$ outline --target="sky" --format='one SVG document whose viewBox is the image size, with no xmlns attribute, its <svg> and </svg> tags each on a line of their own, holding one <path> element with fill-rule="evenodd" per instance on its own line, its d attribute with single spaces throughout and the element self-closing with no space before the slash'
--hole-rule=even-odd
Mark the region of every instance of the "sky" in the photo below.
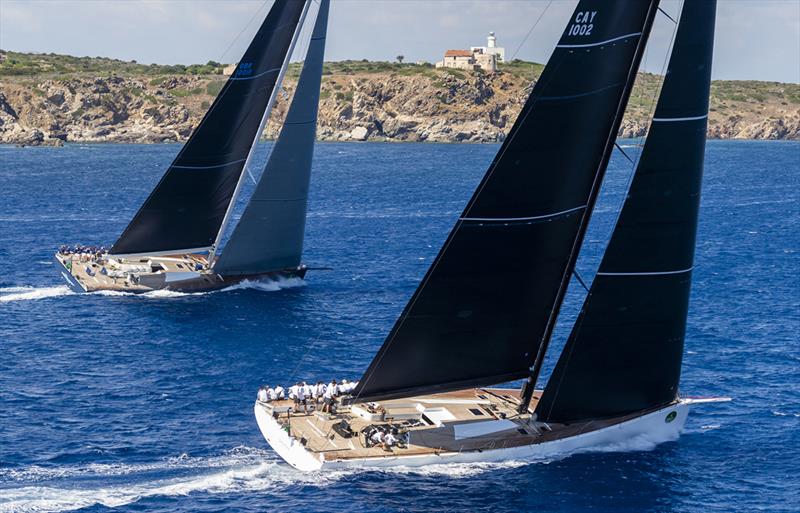
<svg viewBox="0 0 800 513">
<path fill-rule="evenodd" d="M 0 48 L 7 50 L 110 57 L 147 63 L 172 64 L 204 63 L 208 61 L 237 62 L 273 0 L 265 0 L 0 0 Z M 332 0 L 326 61 L 350 59 L 391 60 L 402 54 L 407 62 L 440 60 L 445 49 L 484 45 L 489 31 L 496 31 L 499 46 L 506 47 L 506 56 L 546 63 L 578 0 Z M 800 83 L 800 0 L 718 0 L 714 70 L 714 79 L 745 79 Z M 662 67 L 675 26 L 666 16 L 658 14 L 644 68 L 658 73 Z M 682 0 L 662 0 L 662 9 L 677 19 L 682 5 Z"/>
</svg>

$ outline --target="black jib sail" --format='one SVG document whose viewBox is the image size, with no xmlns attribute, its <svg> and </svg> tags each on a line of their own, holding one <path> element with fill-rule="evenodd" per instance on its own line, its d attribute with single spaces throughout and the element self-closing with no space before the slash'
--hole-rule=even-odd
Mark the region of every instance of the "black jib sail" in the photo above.
<svg viewBox="0 0 800 513">
<path fill-rule="evenodd" d="M 278 0 L 273 6 L 237 67 L 198 126 L 155 188 L 111 249 L 111 254 L 127 254 L 200 251 L 209 249 L 213 245 L 227 211 L 289 48 L 305 5 L 304 0 Z"/>
<path fill-rule="evenodd" d="M 259 274 L 300 265 L 303 244 L 308 193 L 314 148 L 329 5 L 329 0 L 321 0 L 317 18 L 294 96 L 282 129 L 255 190 L 222 253 L 214 265 L 214 270 L 223 276 Z"/>
<path fill-rule="evenodd" d="M 692 0 L 685 2 L 665 81 L 640 161 L 618 221 L 595 279 L 578 318 L 536 410 L 540 421 L 565 422 L 614 416 L 664 405 L 677 398 L 692 270 L 705 147 L 716 0 Z"/>
<path fill-rule="evenodd" d="M 527 376 L 557 311 L 613 145 L 638 65 L 657 7 L 658 0 L 581 0 L 555 50 L 509 134 L 445 244 L 355 390 L 353 400 L 366 401 L 495 384 Z"/>
</svg>

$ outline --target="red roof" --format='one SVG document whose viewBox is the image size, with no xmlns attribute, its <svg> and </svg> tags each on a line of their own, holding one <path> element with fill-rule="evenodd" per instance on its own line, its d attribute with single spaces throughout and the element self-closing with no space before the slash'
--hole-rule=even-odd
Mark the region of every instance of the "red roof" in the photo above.
<svg viewBox="0 0 800 513">
<path fill-rule="evenodd" d="M 473 57 L 473 53 L 471 51 L 465 50 L 456 50 L 450 49 L 452 50 L 447 50 L 445 53 L 445 57 Z"/>
</svg>

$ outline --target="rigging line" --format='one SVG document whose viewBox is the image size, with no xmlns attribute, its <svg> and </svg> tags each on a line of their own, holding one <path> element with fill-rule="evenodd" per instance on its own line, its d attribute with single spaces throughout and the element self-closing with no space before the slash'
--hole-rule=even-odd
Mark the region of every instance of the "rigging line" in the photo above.
<svg viewBox="0 0 800 513">
<path fill-rule="evenodd" d="M 671 56 L 678 28 L 678 23 L 674 28 L 662 67 L 661 74 L 662 77 L 660 85 L 654 93 L 648 117 L 652 117 L 655 110 L 660 90 L 666 77 L 666 72 Z M 548 417 L 551 414 L 557 400 L 564 377 L 566 373 L 565 371 L 556 385 L 548 414 Z M 588 301 L 588 295 L 573 327 L 573 332 L 577 335 L 582 328 L 586 301 Z M 622 200 L 614 224 L 614 228 L 618 224 L 627 194 L 625 194 Z M 566 355 L 564 366 L 565 370 L 568 366 L 575 348 L 575 343 Z M 636 172 L 632 172 L 629 177 L 628 183 L 626 187 L 626 191 L 630 191 L 630 187 Z M 642 155 L 642 151 L 640 151 L 637 157 L 635 166 L 631 168 L 635 170 Z M 604 256 L 610 242 L 610 236 L 603 251 Z M 640 145 L 646 136 L 642 135 L 639 139 Z M 685 4 L 681 5 L 681 11 L 680 15 Z M 591 289 L 588 294 L 591 295 Z M 561 356 L 565 356 L 563 352 Z"/>
<path fill-rule="evenodd" d="M 663 8 L 659 6 L 658 10 L 665 16 L 670 20 L 676 25 L 679 23 L 667 13 Z"/>
<path fill-rule="evenodd" d="M 577 269 L 573 269 L 573 274 L 574 276 L 583 287 L 586 291 L 588 294 L 589 290 L 589 289 L 584 281 L 578 272 Z"/>
<path fill-rule="evenodd" d="M 193 130 L 188 139 L 173 161 L 178 161 L 184 154 L 189 143 L 197 131 L 204 125 L 211 114 L 221 103 L 223 99 L 230 89 L 234 75 L 236 71 L 234 70 L 233 74 L 226 80 L 217 96 L 212 103 L 211 107 L 208 109 L 201 120 Z M 227 49 L 220 58 L 220 62 L 224 61 L 224 57 L 236 41 L 253 21 L 261 11 L 271 0 L 266 0 L 253 15 L 247 24 L 231 43 Z"/>
<path fill-rule="evenodd" d="M 220 57 L 220 63 L 224 63 L 224 59 L 233 46 L 247 29 L 248 29 L 253 22 L 261 11 L 271 0 L 265 0 L 253 14 L 250 19 L 247 23 L 233 39 L 225 50 Z"/>
<path fill-rule="evenodd" d="M 647 119 L 652 119 L 657 106 L 657 102 L 665 79 L 677 31 L 677 24 L 673 28 L 672 34 L 661 68 L 660 74 L 661 78 L 654 90 L 651 98 L 649 104 Z M 618 206 L 615 220 L 612 226 L 615 227 L 618 222 L 628 194 L 636 173 L 635 172 L 644 151 L 639 151 L 634 162 L 629 157 L 628 160 L 632 163 L 625 188 L 626 194 L 623 195 Z M 648 131 L 637 137 L 638 145 L 642 150 L 644 144 Z M 609 246 L 610 236 L 603 251 L 603 255 Z M 641 96 L 645 95 L 644 86 L 641 87 Z M 646 64 L 647 55 L 646 53 L 645 64 Z"/>
<path fill-rule="evenodd" d="M 553 2 L 553 0 L 549 0 L 548 4 L 547 4 L 525 36 L 517 48 L 512 55 L 511 60 L 513 61 L 530 36 L 541 20 Z"/>
<path fill-rule="evenodd" d="M 614 142 L 615 146 L 626 159 L 632 164 L 634 164 L 634 163 L 633 159 L 629 156 L 617 142 Z"/>
<path fill-rule="evenodd" d="M 302 30 L 308 33 L 300 37 L 297 45 L 289 58 L 291 62 L 291 56 L 300 55 L 306 55 L 310 47 L 316 25 L 316 16 L 314 23 L 309 23 L 304 26 Z M 290 95 L 285 89 L 285 85 L 286 77 L 280 85 L 276 83 L 276 87 L 280 86 L 280 91 L 283 95 L 284 100 L 287 104 L 286 110 L 284 114 L 284 120 L 291 108 L 295 94 L 299 85 L 299 79 L 305 64 L 305 59 L 303 59 L 293 93 Z M 258 166 L 261 170 L 259 177 L 262 177 L 280 137 L 282 129 L 279 129 L 277 135 L 268 150 L 262 164 Z M 270 122 L 275 123 L 279 121 L 277 118 L 277 112 L 272 112 L 262 132 L 259 136 L 259 143 L 266 138 L 264 134 L 268 129 Z M 246 168 L 248 174 L 255 185 L 259 182 L 252 171 L 253 165 Z M 319 0 L 311 0 L 311 4 L 319 4 Z M 305 46 L 304 50 L 299 50 L 299 46 Z M 306 29 L 309 25 L 311 28 L 310 32 Z M 283 127 L 287 124 L 284 121 Z M 319 12 L 315 15 L 319 17 Z"/>
</svg>

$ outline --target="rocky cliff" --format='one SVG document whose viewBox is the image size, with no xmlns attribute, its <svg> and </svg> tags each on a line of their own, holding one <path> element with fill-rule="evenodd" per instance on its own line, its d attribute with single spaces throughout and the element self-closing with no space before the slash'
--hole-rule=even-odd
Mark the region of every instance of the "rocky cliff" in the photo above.
<svg viewBox="0 0 800 513">
<path fill-rule="evenodd" d="M 199 70 L 212 73 L 188 74 L 185 69 L 166 70 L 141 66 L 141 73 L 132 73 L 129 68 L 61 71 L 35 69 L 28 72 L 10 73 L 0 65 L 0 143 L 35 145 L 69 142 L 120 142 L 151 143 L 186 140 L 226 80 L 213 68 Z M 541 68 L 540 64 L 514 62 L 492 75 L 435 69 L 425 66 L 356 62 L 327 64 L 322 89 L 318 132 L 320 140 L 371 140 L 457 142 L 501 142 L 516 117 Z M 709 130 L 710 138 L 800 139 L 800 86 L 793 84 L 727 81 L 713 83 Z M 661 77 L 642 73 L 634 89 L 620 135 L 632 138 L 644 135 Z M 265 135 L 274 138 L 287 108 L 299 70 L 293 66 Z"/>
</svg>

